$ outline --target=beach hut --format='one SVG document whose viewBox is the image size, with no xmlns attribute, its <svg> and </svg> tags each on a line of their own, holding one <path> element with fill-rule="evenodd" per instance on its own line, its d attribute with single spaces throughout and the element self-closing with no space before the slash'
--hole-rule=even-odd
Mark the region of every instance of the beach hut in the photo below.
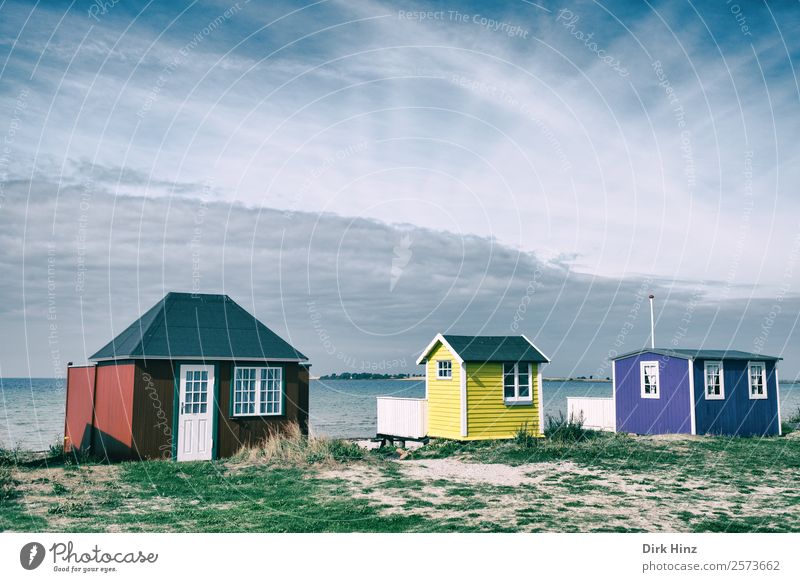
<svg viewBox="0 0 800 582">
<path fill-rule="evenodd" d="M 168 458 L 178 460 L 204 460 L 230 456 L 242 446 L 256 443 L 272 432 L 284 430 L 294 422 L 307 434 L 309 368 L 308 359 L 226 295 L 170 293 L 90 358 L 90 366 L 68 366 L 65 431 L 65 451 L 84 450 L 95 456 L 113 459 Z"/>
<path fill-rule="evenodd" d="M 423 399 L 378 398 L 378 437 L 393 439 L 435 437 L 462 440 L 500 439 L 512 438 L 521 428 L 541 437 L 543 428 L 541 365 L 550 361 L 526 336 L 471 336 L 438 334 L 424 349 L 416 363 L 425 365 L 426 395 Z"/>
<path fill-rule="evenodd" d="M 736 350 L 646 348 L 621 355 L 613 359 L 613 397 L 608 401 L 613 410 L 611 426 L 600 427 L 635 434 L 698 434 L 756 436 L 781 435 L 780 402 L 777 362 L 783 358 Z M 591 426 L 604 424 L 596 419 L 598 407 L 592 398 L 569 400 L 569 414 L 573 417 L 583 416 L 585 423 Z"/>
</svg>

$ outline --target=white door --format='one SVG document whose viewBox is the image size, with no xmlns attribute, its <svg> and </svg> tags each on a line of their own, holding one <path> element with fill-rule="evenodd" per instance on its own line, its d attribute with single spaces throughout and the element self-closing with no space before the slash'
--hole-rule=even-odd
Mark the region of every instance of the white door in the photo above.
<svg viewBox="0 0 800 582">
<path fill-rule="evenodd" d="M 178 437 L 177 456 L 177 461 L 210 460 L 212 456 L 213 438 L 214 390 L 215 382 L 213 365 L 180 365 Z"/>
</svg>

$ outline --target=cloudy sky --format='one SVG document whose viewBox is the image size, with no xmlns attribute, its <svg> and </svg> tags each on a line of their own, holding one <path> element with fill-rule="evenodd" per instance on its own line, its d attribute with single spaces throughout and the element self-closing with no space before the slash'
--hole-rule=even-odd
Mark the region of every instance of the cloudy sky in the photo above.
<svg viewBox="0 0 800 582">
<path fill-rule="evenodd" d="M 632 8 L 628 2 L 389 3 L 371 2 L 98 2 L 0 4 L 0 327 L 3 331 L 1 376 L 58 376 L 68 361 L 81 362 L 170 290 L 227 293 L 312 358 L 315 372 L 376 370 L 411 371 L 416 355 L 435 333 L 527 334 L 554 360 L 546 374 L 608 375 L 608 357 L 648 343 L 647 293 L 656 293 L 657 343 L 668 346 L 745 349 L 784 356 L 782 378 L 800 373 L 800 264 L 800 87 L 794 67 L 800 50 L 798 10 L 731 2 L 658 3 Z"/>
</svg>

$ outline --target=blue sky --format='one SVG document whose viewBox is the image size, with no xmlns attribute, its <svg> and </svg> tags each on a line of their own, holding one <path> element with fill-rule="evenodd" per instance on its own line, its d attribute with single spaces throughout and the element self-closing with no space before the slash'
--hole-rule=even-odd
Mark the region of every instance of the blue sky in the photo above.
<svg viewBox="0 0 800 582">
<path fill-rule="evenodd" d="M 40 4 L 5 2 L 0 8 L 0 216 L 4 233 L 1 324 L 21 340 L 0 354 L 0 374 L 52 375 L 65 360 L 80 361 L 170 289 L 229 293 L 312 356 L 319 372 L 412 359 L 436 332 L 509 333 L 522 301 L 527 307 L 522 330 L 553 356 L 552 374 L 599 371 L 645 286 L 658 295 L 659 343 L 758 350 L 784 355 L 788 377 L 800 371 L 796 333 L 800 246 L 798 172 L 797 10 L 732 2 L 630 4 L 586 2 L 434 3 L 119 3 Z M 308 314 L 310 305 L 325 312 L 325 330 L 343 347 L 330 354 Z M 631 350 L 647 342 L 647 322 L 637 317 L 624 342 Z M 49 343 L 52 310 L 57 313 L 55 351 Z"/>
</svg>

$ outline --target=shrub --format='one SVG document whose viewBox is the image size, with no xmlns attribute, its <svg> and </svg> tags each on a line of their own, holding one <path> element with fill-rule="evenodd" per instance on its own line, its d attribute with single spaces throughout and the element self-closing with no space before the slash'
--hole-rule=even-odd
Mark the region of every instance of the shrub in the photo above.
<svg viewBox="0 0 800 582">
<path fill-rule="evenodd" d="M 279 463 L 297 465 L 323 463 L 340 463 L 364 458 L 365 452 L 355 444 L 345 440 L 303 436 L 298 424 L 294 423 L 288 426 L 286 430 L 274 432 L 257 445 L 242 448 L 236 456 L 237 460 L 256 462 Z"/>
<path fill-rule="evenodd" d="M 48 458 L 56 460 L 64 457 L 65 452 L 63 439 L 57 439 L 54 443 L 49 446 L 48 454 Z"/>
<path fill-rule="evenodd" d="M 457 456 L 486 447 L 491 446 L 492 441 L 460 441 L 440 438 L 436 438 L 431 440 L 425 445 L 410 451 L 406 458 L 416 459 L 427 458 L 447 458 Z M 395 454 L 396 449 L 389 447 L 384 447 Z"/>
<path fill-rule="evenodd" d="M 548 415 L 544 432 L 546 437 L 552 441 L 563 442 L 580 442 L 597 436 L 597 432 L 592 430 L 583 429 L 583 419 L 582 415 L 576 419 L 575 417 L 566 418 L 563 412 L 560 412 L 558 416 L 554 416 Z"/>
<path fill-rule="evenodd" d="M 64 454 L 64 463 L 65 467 L 72 468 L 88 463 L 92 460 L 92 457 L 88 450 L 73 448 L 70 452 Z"/>
<path fill-rule="evenodd" d="M 527 421 L 518 430 L 515 435 L 514 441 L 517 446 L 521 448 L 532 448 L 536 443 L 538 439 L 528 428 Z"/>
<path fill-rule="evenodd" d="M 796 425 L 800 424 L 800 407 L 798 407 L 793 413 L 789 415 L 784 419 L 786 423 L 788 423 L 792 425 Z"/>
<path fill-rule="evenodd" d="M 331 457 L 334 461 L 344 462 L 361 459 L 364 457 L 364 450 L 354 443 L 337 439 L 330 441 L 328 446 Z"/>
<path fill-rule="evenodd" d="M 16 483 L 12 476 L 11 467 L 7 465 L 0 465 L 0 501 L 6 501 L 14 498 L 17 494 L 16 487 Z"/>
<path fill-rule="evenodd" d="M 10 466 L 19 464 L 20 460 L 21 452 L 18 446 L 12 449 L 8 449 L 0 447 L 0 466 Z"/>
</svg>

